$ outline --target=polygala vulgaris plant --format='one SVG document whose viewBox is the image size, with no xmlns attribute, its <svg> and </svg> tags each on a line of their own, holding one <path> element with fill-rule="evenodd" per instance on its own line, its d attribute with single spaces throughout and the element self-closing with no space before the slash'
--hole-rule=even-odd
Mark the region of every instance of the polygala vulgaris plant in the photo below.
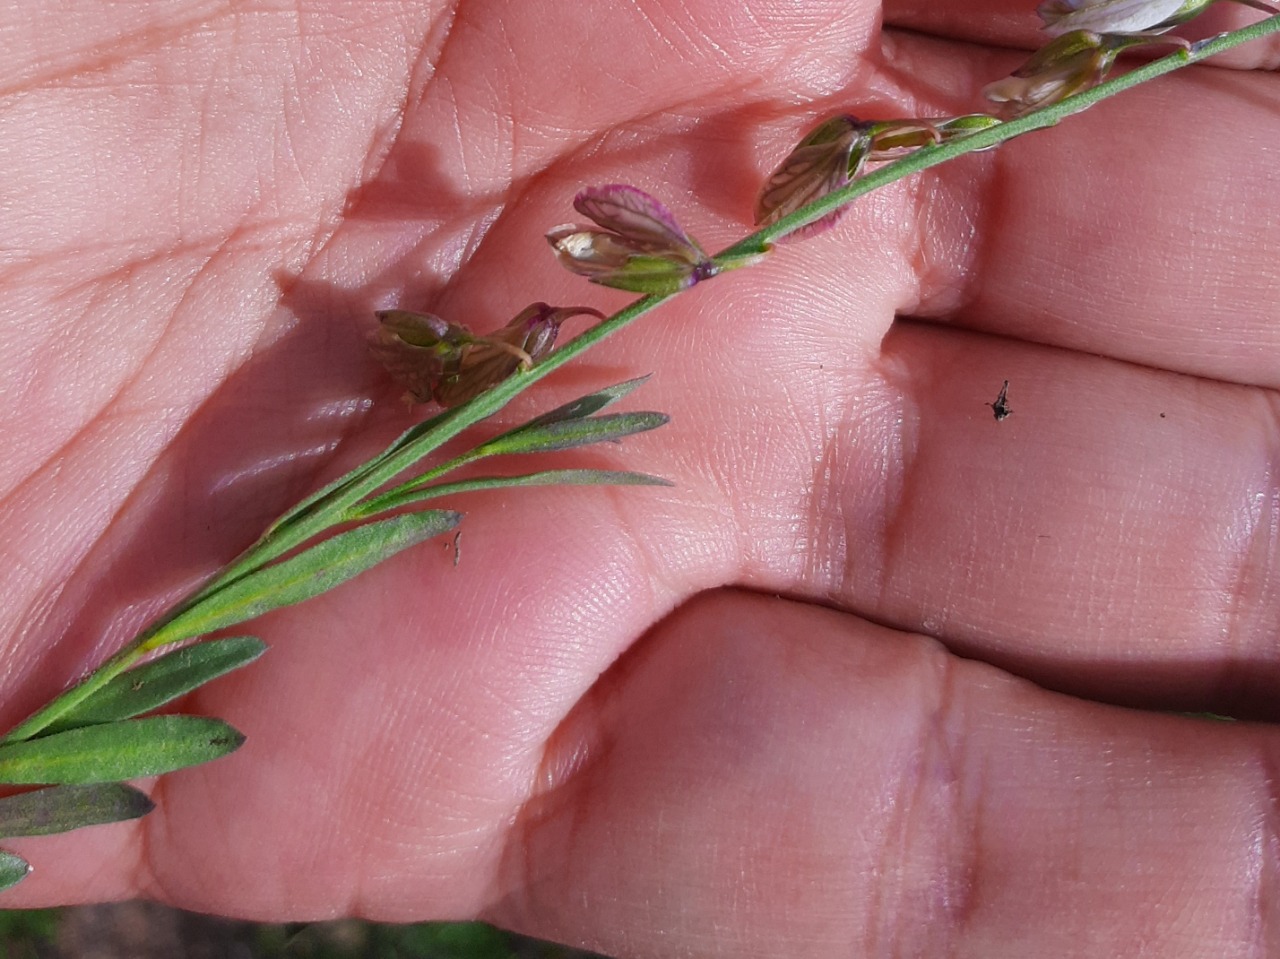
<svg viewBox="0 0 1280 959">
<path fill-rule="evenodd" d="M 41 835 L 144 816 L 152 807 L 149 797 L 126 782 L 210 761 L 238 749 L 245 737 L 219 718 L 154 713 L 202 684 L 255 661 L 266 649 L 256 637 L 212 635 L 325 592 L 409 547 L 458 528 L 461 513 L 423 504 L 465 491 L 554 484 L 661 485 L 665 480 L 640 472 L 566 468 L 512 475 L 457 472 L 490 458 L 559 451 L 627 437 L 663 426 L 668 417 L 656 412 L 603 412 L 644 383 L 642 378 L 598 389 L 430 466 L 427 460 L 448 441 L 503 409 L 514 397 L 675 295 L 769 256 L 779 241 L 807 237 L 833 226 L 842 211 L 860 196 L 916 172 L 1051 125 L 1125 89 L 1280 30 L 1280 15 L 1265 0 L 1233 0 L 1270 14 L 1265 21 L 1194 45 L 1166 35 L 1168 30 L 1204 12 L 1212 0 L 1045 0 L 1037 9 L 1051 40 L 1012 75 L 986 87 L 992 111 L 945 117 L 862 119 L 848 112 L 819 122 L 781 161 L 759 192 L 753 216 L 760 229 L 711 256 L 687 233 L 664 203 L 632 185 L 588 186 L 572 203 L 593 225 L 557 225 L 546 235 L 559 262 L 595 283 L 644 295 L 608 318 L 588 307 L 557 307 L 535 301 L 494 332 L 476 333 L 469 324 L 403 308 L 380 312 L 370 349 L 414 400 L 443 408 L 405 432 L 380 453 L 284 513 L 248 548 L 94 671 L 0 737 L 0 785 L 37 787 L 0 799 L 0 837 Z M 1152 44 L 1173 45 L 1173 53 L 1108 81 L 1122 51 Z M 21 857 L 0 850 L 0 889 L 19 882 L 31 868 Z M 563 323 L 585 317 L 598 321 L 559 349 L 553 348 Z M 1003 388 L 993 408 L 998 419 L 1010 413 Z"/>
</svg>

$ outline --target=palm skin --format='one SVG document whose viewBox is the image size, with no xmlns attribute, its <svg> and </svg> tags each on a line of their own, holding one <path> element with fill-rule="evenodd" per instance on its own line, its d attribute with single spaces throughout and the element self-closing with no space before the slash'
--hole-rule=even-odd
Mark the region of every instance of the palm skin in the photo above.
<svg viewBox="0 0 1280 959">
<path fill-rule="evenodd" d="M 656 375 L 629 405 L 671 412 L 669 428 L 575 460 L 661 473 L 674 489 L 546 490 L 468 497 L 460 566 L 447 548 L 421 547 L 327 596 L 252 625 L 272 648 L 260 663 L 191 697 L 183 708 L 227 719 L 250 736 L 237 755 L 154 783 L 157 811 L 139 822 L 11 844 L 38 866 L 10 907 L 146 895 L 188 908 L 271 920 L 357 914 L 387 920 L 475 916 L 620 955 L 1220 955 L 1263 955 L 1280 940 L 1274 777 L 1280 740 L 1266 724 L 1217 724 L 1133 708 L 1275 716 L 1280 500 L 1276 467 L 1276 77 L 1197 67 L 993 153 L 970 157 L 860 201 L 836 230 L 680 298 L 518 400 L 506 422 L 641 372 Z M 757 185 L 808 124 L 841 109 L 888 116 L 963 112 L 1036 41 L 1030 3 L 646 1 L 588 9 L 550 2 L 215 4 L 24 6 L 5 15 L 3 331 L 3 658 L 7 720 L 16 721 L 235 552 L 300 495 L 371 454 L 411 421 L 363 349 L 361 323 L 392 303 L 491 329 L 534 300 L 612 308 L 627 300 L 561 272 L 541 240 L 582 184 L 627 181 L 661 196 L 710 250 L 742 236 Z M 987 407 L 1007 378 L 1013 417 L 998 424 Z"/>
</svg>

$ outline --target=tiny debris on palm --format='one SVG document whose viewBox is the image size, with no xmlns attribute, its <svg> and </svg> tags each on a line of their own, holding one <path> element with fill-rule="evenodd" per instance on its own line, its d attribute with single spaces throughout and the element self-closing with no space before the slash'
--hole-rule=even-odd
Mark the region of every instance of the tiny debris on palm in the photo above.
<svg viewBox="0 0 1280 959">
<path fill-rule="evenodd" d="M 1007 392 L 1009 384 L 1009 380 L 1004 380 L 997 398 L 994 402 L 988 404 L 993 411 L 995 420 L 1001 422 L 1012 414 L 1013 410 L 1009 406 L 1007 400 Z"/>
</svg>

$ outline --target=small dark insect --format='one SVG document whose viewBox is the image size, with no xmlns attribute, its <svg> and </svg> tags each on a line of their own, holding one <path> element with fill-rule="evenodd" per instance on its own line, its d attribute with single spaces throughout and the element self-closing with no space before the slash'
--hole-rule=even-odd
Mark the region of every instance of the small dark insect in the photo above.
<svg viewBox="0 0 1280 959">
<path fill-rule="evenodd" d="M 996 422 L 1002 421 L 1012 414 L 1013 410 L 1008 406 L 1007 399 L 1007 391 L 1009 384 L 1009 380 L 1004 380 L 998 396 L 993 403 L 987 404 L 992 408 Z"/>
</svg>

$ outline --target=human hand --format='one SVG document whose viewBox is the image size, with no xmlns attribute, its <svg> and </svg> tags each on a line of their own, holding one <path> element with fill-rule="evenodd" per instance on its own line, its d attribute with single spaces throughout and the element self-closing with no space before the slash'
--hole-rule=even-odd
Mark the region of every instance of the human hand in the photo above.
<svg viewBox="0 0 1280 959">
<path fill-rule="evenodd" d="M 832 232 L 683 296 L 519 400 L 509 419 L 645 371 L 657 374 L 629 403 L 673 413 L 671 426 L 589 460 L 671 477 L 674 490 L 536 490 L 466 497 L 462 553 L 422 547 L 322 598 L 253 624 L 272 649 L 259 663 L 192 696 L 184 708 L 227 719 L 250 736 L 237 755 L 159 780 L 147 819 L 13 845 L 39 870 L 6 900 L 14 906 L 146 895 L 188 908 L 258 918 L 475 916 L 620 955 L 1000 955 L 1249 954 L 1271 943 L 1276 736 L 1267 726 L 1216 724 L 1128 709 L 1215 710 L 1272 719 L 1277 685 L 1275 399 L 1276 77 L 1202 68 L 1159 81 L 1060 126 L 865 197 Z M 1038 43 L 1031 2 L 887 3 L 882 39 L 876 3 L 766 2 L 605 5 L 307 3 L 250 9 L 186 2 L 64 11 L 49 4 L 6 14 L 4 336 L 4 667 L 7 717 L 15 722 L 243 546 L 296 498 L 372 453 L 410 422 L 363 348 L 360 321 L 392 302 L 476 327 L 498 326 L 532 300 L 614 307 L 626 300 L 561 272 L 541 239 L 583 184 L 628 181 L 661 197 L 711 250 L 743 235 L 757 186 L 800 133 L 825 114 L 920 115 L 972 111 L 977 91 Z M 998 424 L 987 407 L 1007 378 L 1013 416 Z"/>
</svg>

